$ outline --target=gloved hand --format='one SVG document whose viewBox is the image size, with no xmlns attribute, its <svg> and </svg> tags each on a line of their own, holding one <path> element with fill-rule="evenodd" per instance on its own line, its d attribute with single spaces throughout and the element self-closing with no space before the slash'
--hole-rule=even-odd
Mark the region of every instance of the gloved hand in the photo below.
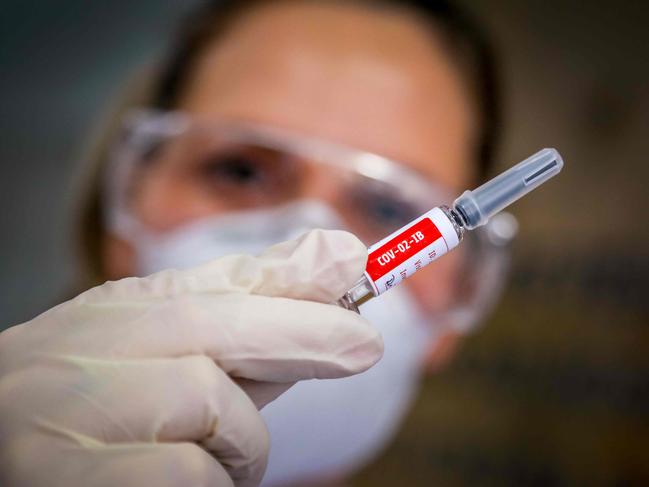
<svg viewBox="0 0 649 487">
<path fill-rule="evenodd" d="M 260 256 L 229 256 L 187 271 L 164 271 L 145 278 L 130 278 L 98 286 L 22 325 L 0 333 L 0 486 L 27 486 L 253 486 L 258 484 L 265 469 L 269 440 L 257 408 L 288 384 L 302 379 L 343 377 L 368 369 L 382 354 L 382 338 L 359 316 L 329 303 L 340 297 L 363 273 L 367 250 L 355 237 L 345 232 L 315 230 L 295 241 L 275 245 Z"/>
</svg>

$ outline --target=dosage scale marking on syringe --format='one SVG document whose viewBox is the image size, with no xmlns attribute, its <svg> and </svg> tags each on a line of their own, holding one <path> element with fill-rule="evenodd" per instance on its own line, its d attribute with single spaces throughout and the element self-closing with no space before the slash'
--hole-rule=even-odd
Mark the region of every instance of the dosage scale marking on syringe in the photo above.
<svg viewBox="0 0 649 487">
<path fill-rule="evenodd" d="M 381 241 L 369 248 L 368 262 L 366 268 L 366 274 L 378 294 L 383 292 L 397 284 L 449 250 L 442 228 L 447 228 L 448 226 L 440 225 L 442 218 L 446 218 L 440 210 L 436 208 L 421 216 L 411 224 L 395 232 Z M 454 234 L 452 240 L 458 240 Z"/>
</svg>

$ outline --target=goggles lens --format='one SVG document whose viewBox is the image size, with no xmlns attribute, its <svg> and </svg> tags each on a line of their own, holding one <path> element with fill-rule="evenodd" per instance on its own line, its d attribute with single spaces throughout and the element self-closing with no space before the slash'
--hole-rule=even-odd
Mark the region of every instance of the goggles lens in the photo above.
<svg viewBox="0 0 649 487">
<path fill-rule="evenodd" d="M 185 189 L 178 194 L 200 194 L 218 211 L 234 211 L 280 205 L 303 197 L 314 180 L 325 181 L 330 190 L 329 202 L 342 214 L 351 231 L 370 244 L 406 224 L 428 209 L 450 200 L 451 193 L 440 186 L 422 182 L 422 176 L 406 168 L 386 160 L 381 161 L 390 165 L 388 178 L 381 178 L 358 171 L 355 165 L 358 161 L 357 153 L 337 147 L 330 155 L 333 159 L 326 159 L 320 150 L 310 154 L 298 140 L 291 141 L 286 134 L 270 143 L 268 133 L 262 137 L 249 127 L 234 132 L 233 127 L 207 127 L 198 125 L 188 127 L 176 133 L 160 133 L 154 139 L 149 132 L 147 144 L 126 144 L 133 164 L 128 183 L 129 189 L 126 204 L 131 210 L 145 188 L 145 182 L 153 180 Z M 417 190 L 409 194 L 404 189 L 403 179 L 417 181 Z M 129 137 L 138 137 L 136 132 Z"/>
</svg>

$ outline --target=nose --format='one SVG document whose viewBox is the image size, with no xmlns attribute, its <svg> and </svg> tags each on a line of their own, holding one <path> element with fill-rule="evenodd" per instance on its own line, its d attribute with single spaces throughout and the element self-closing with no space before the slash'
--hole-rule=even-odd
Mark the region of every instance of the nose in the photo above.
<svg viewBox="0 0 649 487">
<path fill-rule="evenodd" d="M 331 208 L 335 210 L 340 219 L 344 229 L 351 231 L 359 236 L 363 234 L 362 229 L 358 227 L 358 219 L 355 214 L 355 210 L 350 204 L 350 195 L 346 195 L 345 192 L 350 190 L 350 185 L 346 183 L 344 175 L 341 175 L 336 167 L 323 164 L 309 164 L 307 173 L 304 176 L 299 193 L 299 197 L 305 199 L 317 200 L 326 204 Z"/>
<path fill-rule="evenodd" d="M 300 197 L 307 199 L 316 199 L 324 202 L 333 207 L 338 207 L 341 203 L 341 180 L 338 178 L 334 167 L 328 167 L 321 164 L 307 164 L 308 169 L 303 182 L 300 192 Z"/>
</svg>

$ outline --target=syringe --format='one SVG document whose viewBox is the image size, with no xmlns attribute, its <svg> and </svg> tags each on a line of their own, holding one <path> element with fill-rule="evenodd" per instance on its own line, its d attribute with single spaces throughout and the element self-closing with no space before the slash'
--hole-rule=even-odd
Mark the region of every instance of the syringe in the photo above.
<svg viewBox="0 0 649 487">
<path fill-rule="evenodd" d="M 367 264 L 363 277 L 337 302 L 340 306 L 358 312 L 358 306 L 390 289 L 458 245 L 467 230 L 472 230 L 484 224 L 493 216 L 509 205 L 559 173 L 563 166 L 563 160 L 555 149 L 545 148 L 472 191 L 466 191 L 455 200 L 451 208 L 444 205 L 432 209 L 380 241 L 369 247 Z"/>
</svg>

